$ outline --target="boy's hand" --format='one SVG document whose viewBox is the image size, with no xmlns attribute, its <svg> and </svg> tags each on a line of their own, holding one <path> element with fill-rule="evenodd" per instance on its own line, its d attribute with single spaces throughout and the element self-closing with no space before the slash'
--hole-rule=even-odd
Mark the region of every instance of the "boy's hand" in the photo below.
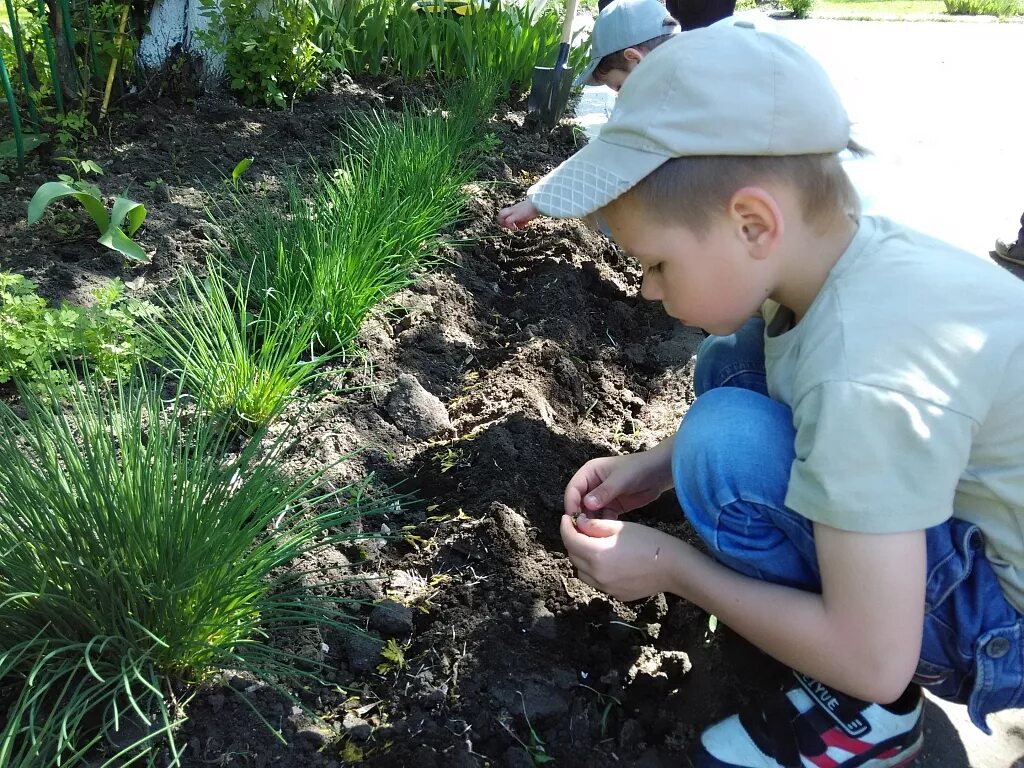
<svg viewBox="0 0 1024 768">
<path fill-rule="evenodd" d="M 650 503 L 672 486 L 670 465 L 671 445 L 662 445 L 645 452 L 624 456 L 604 457 L 588 461 L 570 480 L 564 493 L 564 510 L 567 515 L 574 516 L 582 512 L 592 513 L 595 518 L 599 512 L 606 512 L 616 517 Z"/>
<path fill-rule="evenodd" d="M 672 564 L 680 557 L 680 549 L 688 546 L 679 539 L 650 527 L 611 519 L 592 519 L 584 513 L 575 518 L 568 515 L 562 516 L 561 535 L 570 559 L 582 581 L 622 601 L 637 600 L 669 590 Z"/>
<path fill-rule="evenodd" d="M 499 225 L 506 229 L 517 230 L 522 228 L 531 221 L 539 216 L 539 211 L 533 203 L 528 200 L 524 200 L 512 206 L 501 209 L 498 214 L 497 220 Z"/>
</svg>

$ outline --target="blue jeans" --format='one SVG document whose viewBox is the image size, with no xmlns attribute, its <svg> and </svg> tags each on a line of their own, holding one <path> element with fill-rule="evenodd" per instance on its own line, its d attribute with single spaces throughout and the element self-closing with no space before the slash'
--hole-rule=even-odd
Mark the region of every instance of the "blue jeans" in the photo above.
<svg viewBox="0 0 1024 768">
<path fill-rule="evenodd" d="M 819 593 L 821 581 L 811 522 L 783 505 L 794 455 L 795 432 L 789 407 L 767 396 L 763 344 L 764 322 L 755 318 L 733 336 L 707 338 L 699 349 L 694 377 L 697 398 L 682 421 L 674 442 L 672 467 L 676 491 L 686 515 L 714 557 L 732 569 L 755 578 Z M 976 526 L 951 517 L 947 522 L 926 530 L 928 568 L 922 650 L 915 680 L 942 698 L 967 704 L 972 721 L 988 734 L 985 717 L 988 713 L 1024 705 L 1024 617 L 1009 604 L 984 553 L 982 534 Z"/>
</svg>

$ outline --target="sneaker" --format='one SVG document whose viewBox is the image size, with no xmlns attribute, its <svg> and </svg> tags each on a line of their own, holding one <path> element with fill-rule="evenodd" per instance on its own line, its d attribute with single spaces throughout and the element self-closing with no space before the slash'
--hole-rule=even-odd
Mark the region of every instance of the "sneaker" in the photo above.
<svg viewBox="0 0 1024 768">
<path fill-rule="evenodd" d="M 1024 265 L 1024 243 L 1018 242 L 1007 244 L 1001 240 L 996 240 L 995 244 L 995 248 L 991 255 L 1005 261 L 1020 265 Z"/>
<path fill-rule="evenodd" d="M 891 768 L 908 765 L 915 759 L 923 744 L 922 720 L 923 704 L 920 687 L 913 685 L 893 704 L 883 706 L 850 697 L 800 673 L 794 673 L 799 684 L 789 691 L 776 693 L 776 698 L 718 723 L 702 733 L 697 768 Z"/>
</svg>

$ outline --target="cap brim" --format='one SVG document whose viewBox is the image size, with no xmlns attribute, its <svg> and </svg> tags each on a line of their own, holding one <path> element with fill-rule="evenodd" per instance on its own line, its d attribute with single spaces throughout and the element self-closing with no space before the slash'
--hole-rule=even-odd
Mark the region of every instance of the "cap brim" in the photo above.
<svg viewBox="0 0 1024 768">
<path fill-rule="evenodd" d="M 574 86 L 578 87 L 586 85 L 596 85 L 597 83 L 592 80 L 593 75 L 600 62 L 600 59 L 592 59 L 578 77 L 574 81 Z"/>
<path fill-rule="evenodd" d="M 529 189 L 528 197 L 542 214 L 557 218 L 579 218 L 593 213 L 622 195 L 670 158 L 666 155 L 623 146 L 602 141 L 600 135 Z"/>
</svg>

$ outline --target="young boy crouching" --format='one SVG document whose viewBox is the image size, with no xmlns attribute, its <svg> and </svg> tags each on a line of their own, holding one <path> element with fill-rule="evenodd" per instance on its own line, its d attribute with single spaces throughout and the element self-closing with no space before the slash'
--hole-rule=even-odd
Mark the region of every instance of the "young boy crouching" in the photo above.
<svg viewBox="0 0 1024 768">
<path fill-rule="evenodd" d="M 709 767 L 850 766 L 878 768 L 908 764 L 922 748 L 922 685 L 940 697 L 965 703 L 973 722 L 984 731 L 986 714 L 1024 704 L 1024 326 L 1019 320 L 1024 286 L 995 265 L 882 218 L 859 216 L 856 195 L 836 155 L 851 143 L 849 119 L 825 72 L 805 51 L 785 39 L 739 23 L 681 33 L 654 51 L 633 71 L 602 134 L 533 188 L 531 198 L 544 215 L 574 218 L 598 213 L 616 241 L 643 266 L 642 296 L 662 303 L 669 315 L 713 333 L 697 353 L 696 398 L 673 437 L 643 454 L 592 459 L 566 486 L 562 538 L 580 579 L 624 601 L 665 591 L 693 601 L 797 672 L 793 688 L 757 712 L 731 717 L 703 733 L 699 766 Z M 672 489 L 712 557 L 659 530 L 616 518 Z"/>
</svg>

